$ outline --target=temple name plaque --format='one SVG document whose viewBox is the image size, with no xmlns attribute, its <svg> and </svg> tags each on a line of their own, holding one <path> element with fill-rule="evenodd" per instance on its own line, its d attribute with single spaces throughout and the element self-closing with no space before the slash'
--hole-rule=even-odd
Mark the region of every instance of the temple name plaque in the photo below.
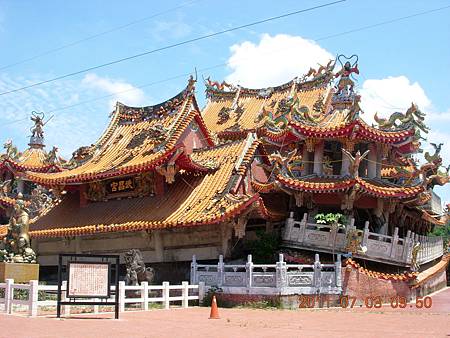
<svg viewBox="0 0 450 338">
<path fill-rule="evenodd" d="M 67 298 L 110 298 L 110 282 L 109 278 L 110 274 L 110 264 L 103 262 L 69 262 L 68 267 L 68 275 Z"/>
</svg>

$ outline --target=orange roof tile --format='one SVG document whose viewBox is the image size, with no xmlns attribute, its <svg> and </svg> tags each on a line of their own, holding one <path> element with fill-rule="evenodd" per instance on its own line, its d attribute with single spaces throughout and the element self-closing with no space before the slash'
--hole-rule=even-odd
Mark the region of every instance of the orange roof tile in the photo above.
<svg viewBox="0 0 450 338">
<path fill-rule="evenodd" d="M 213 143 L 207 131 L 202 126 L 202 121 L 193 92 L 190 86 L 173 98 L 163 103 L 153 106 L 136 108 L 118 104 L 114 115 L 107 129 L 93 147 L 93 157 L 76 168 L 58 173 L 44 174 L 28 173 L 28 178 L 38 183 L 46 185 L 78 183 L 124 174 L 135 173 L 153 168 L 163 162 L 175 152 L 178 139 L 184 131 L 194 119 L 206 132 L 206 136 L 211 146 Z"/>
<path fill-rule="evenodd" d="M 202 112 L 203 117 L 207 126 L 211 131 L 220 135 L 227 132 L 234 133 L 248 130 L 253 132 L 264 125 L 264 120 L 258 121 L 257 117 L 264 106 L 271 111 L 276 111 L 278 105 L 282 99 L 286 99 L 292 94 L 296 95 L 299 99 L 301 106 L 306 106 L 311 110 L 318 99 L 327 92 L 327 87 L 321 86 L 313 88 L 303 88 L 301 84 L 292 81 L 276 88 L 252 89 L 242 88 L 227 93 L 213 92 L 206 106 Z M 221 110 L 228 110 L 229 118 L 225 120 L 221 120 Z M 233 103 L 240 108 L 236 109 L 232 109 Z"/>
<path fill-rule="evenodd" d="M 334 179 L 320 178 L 302 179 L 298 179 L 288 178 L 282 175 L 277 175 L 277 181 L 286 186 L 290 188 L 302 191 L 312 191 L 320 193 L 324 193 L 342 191 L 348 190 L 350 188 L 355 184 L 355 180 L 349 179 Z"/>
<path fill-rule="evenodd" d="M 397 131 L 384 131 L 370 126 L 360 118 L 351 119 L 349 107 L 336 107 L 330 110 L 333 91 L 327 82 L 321 82 L 314 86 L 305 86 L 306 82 L 297 83 L 292 81 L 279 87 L 262 89 L 234 88 L 230 91 L 208 90 L 209 100 L 202 113 L 208 128 L 222 139 L 234 139 L 245 136 L 247 131 L 255 131 L 260 135 L 276 142 L 281 140 L 286 141 L 287 134 L 294 135 L 290 128 L 307 137 L 330 138 L 350 137 L 362 140 L 372 140 L 380 143 L 395 144 L 400 144 L 415 134 L 413 128 Z M 278 130 L 273 130 L 265 126 L 265 119 L 257 118 L 263 109 L 275 115 L 281 100 L 286 99 L 293 96 L 298 98 L 300 107 L 307 107 L 304 113 L 305 116 L 295 117 L 287 115 L 288 125 Z M 297 137 L 290 137 L 287 141 L 297 139 Z"/>
<path fill-rule="evenodd" d="M 159 196 L 135 198 L 92 203 L 80 208 L 78 194 L 68 194 L 62 202 L 36 221 L 31 227 L 30 235 L 34 237 L 52 237 L 84 235 L 100 232 L 133 231 L 148 229 L 155 229 L 192 226 L 206 224 L 214 224 L 230 218 L 241 212 L 245 208 L 252 207 L 258 210 L 260 214 L 267 216 L 262 200 L 258 195 L 235 195 L 230 193 L 231 188 L 229 184 L 235 172 L 236 165 L 243 165 L 239 160 L 251 157 L 256 148 L 254 144 L 249 145 L 247 139 L 204 150 L 195 151 L 192 155 L 193 160 L 200 162 L 211 160 L 215 160 L 219 166 L 217 170 L 203 176 L 188 174 L 184 175 L 168 188 L 167 192 L 163 195 Z"/>
<path fill-rule="evenodd" d="M 318 178 L 300 179 L 288 178 L 282 175 L 277 175 L 277 181 L 281 184 L 292 189 L 303 191 L 307 191 L 319 193 L 325 193 L 341 191 L 345 191 L 351 188 L 358 183 L 360 186 L 359 190 L 367 194 L 382 198 L 411 198 L 423 191 L 423 185 L 401 187 L 397 186 L 391 186 L 373 180 L 361 178 L 359 177 L 354 179 L 324 178 Z"/>
<path fill-rule="evenodd" d="M 4 159 L 3 163 L 8 164 L 16 170 L 21 172 L 28 171 L 35 172 L 37 173 L 54 171 L 58 172 L 62 170 L 60 166 L 51 163 L 49 164 L 46 159 L 47 155 L 46 151 L 41 147 L 30 147 L 23 152 L 18 159 Z"/>
<path fill-rule="evenodd" d="M 7 197 L 8 196 L 0 196 L 0 206 L 9 207 L 14 205 L 15 203 L 15 199 Z"/>
</svg>

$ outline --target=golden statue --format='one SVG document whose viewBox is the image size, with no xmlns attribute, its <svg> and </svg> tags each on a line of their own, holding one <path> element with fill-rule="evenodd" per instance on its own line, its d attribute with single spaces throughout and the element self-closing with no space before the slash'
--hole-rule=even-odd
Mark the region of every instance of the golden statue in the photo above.
<svg viewBox="0 0 450 338">
<path fill-rule="evenodd" d="M 367 251 L 366 247 L 362 246 L 363 234 L 363 230 L 354 229 L 347 232 L 346 245 L 345 250 L 350 253 L 355 254 L 363 254 Z"/>
<path fill-rule="evenodd" d="M 420 242 L 416 242 L 413 247 L 412 251 L 411 266 L 413 270 L 414 271 L 418 271 L 420 266 L 417 261 L 418 254 L 421 249 L 421 245 Z"/>
<path fill-rule="evenodd" d="M 22 194 L 19 193 L 18 198 L 14 206 L 13 211 L 8 224 L 7 234 L 3 240 L 4 249 L 0 250 L 0 261 L 20 263 L 36 263 L 36 255 L 30 246 L 29 225 L 29 216 L 26 210 L 24 201 L 22 198 Z"/>
</svg>

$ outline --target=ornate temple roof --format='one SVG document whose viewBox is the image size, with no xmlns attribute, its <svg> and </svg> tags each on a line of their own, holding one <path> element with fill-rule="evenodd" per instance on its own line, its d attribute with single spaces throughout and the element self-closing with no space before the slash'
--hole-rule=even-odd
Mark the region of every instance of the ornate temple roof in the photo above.
<svg viewBox="0 0 450 338">
<path fill-rule="evenodd" d="M 258 89 L 249 89 L 241 87 L 233 88 L 228 91 L 220 91 L 209 88 L 207 90 L 209 101 L 202 114 L 209 129 L 220 136 L 225 138 L 244 131 L 255 131 L 263 127 L 265 123 L 264 117 L 260 116 L 263 109 L 270 110 L 276 110 L 289 99 L 298 99 L 302 104 L 312 110 L 315 104 L 324 104 L 328 95 L 329 88 L 322 85 L 310 88 L 304 88 L 295 79 L 279 87 Z"/>
<path fill-rule="evenodd" d="M 30 147 L 23 152 L 17 159 L 6 158 L 0 163 L 0 167 L 4 167 L 9 165 L 12 169 L 16 171 L 21 172 L 29 171 L 38 173 L 43 172 L 57 172 L 62 170 L 61 166 L 57 164 L 48 162 L 48 155 L 46 151 L 42 148 L 32 148 Z"/>
<path fill-rule="evenodd" d="M 195 151 L 192 155 L 193 161 L 202 162 L 213 160 L 217 161 L 218 169 L 203 175 L 188 173 L 183 174 L 176 184 L 170 185 L 165 195 L 117 200 L 110 200 L 106 203 L 90 203 L 86 206 L 80 208 L 78 194 L 68 194 L 60 203 L 39 219 L 32 225 L 30 233 L 32 237 L 52 237 L 69 236 L 122 231 L 136 231 L 148 229 L 161 229 L 179 227 L 189 227 L 223 222 L 250 208 L 259 214 L 263 218 L 267 217 L 267 212 L 261 199 L 258 194 L 253 195 L 232 193 L 233 185 L 229 182 L 236 182 L 238 178 L 245 174 L 246 169 L 249 165 L 259 143 L 251 138 L 207 149 Z M 77 215 L 72 218 L 67 215 Z"/>
<path fill-rule="evenodd" d="M 28 177 L 39 184 L 50 185 L 76 184 L 126 174 L 136 173 L 154 168 L 168 160 L 177 152 L 177 164 L 180 164 L 181 169 L 206 171 L 208 168 L 194 162 L 183 152 L 178 151 L 177 141 L 191 123 L 196 123 L 203 134 L 206 142 L 209 146 L 214 145 L 209 133 L 201 117 L 194 95 L 194 81 L 190 81 L 187 87 L 173 98 L 157 105 L 144 107 L 131 107 L 118 103 L 116 109 L 108 127 L 98 141 L 90 147 L 82 147 L 74 153 L 73 162 L 73 168 L 59 173 L 46 174 L 28 173 Z"/>
<path fill-rule="evenodd" d="M 269 143 L 285 144 L 307 138 L 344 139 L 371 141 L 394 146 L 399 153 L 415 152 L 417 127 L 427 129 L 422 123 L 423 115 L 414 104 L 405 114 L 396 113 L 389 119 L 378 119 L 379 127 L 369 126 L 360 116 L 362 112 L 359 104 L 361 97 L 352 90 L 346 92 L 341 86 L 341 82 L 348 85 L 350 80 L 347 73 L 344 83 L 342 71 L 333 74 L 334 65 L 331 61 L 327 66 L 322 66 L 317 70 L 312 69 L 300 79 L 295 79 L 279 87 L 256 89 L 236 87 L 225 82 L 220 83 L 206 79 L 208 102 L 202 113 L 203 117 L 208 128 L 222 139 L 236 139 L 244 136 L 249 132 L 255 132 Z M 333 87 L 333 79 L 338 76 L 342 77 L 337 85 Z"/>
</svg>

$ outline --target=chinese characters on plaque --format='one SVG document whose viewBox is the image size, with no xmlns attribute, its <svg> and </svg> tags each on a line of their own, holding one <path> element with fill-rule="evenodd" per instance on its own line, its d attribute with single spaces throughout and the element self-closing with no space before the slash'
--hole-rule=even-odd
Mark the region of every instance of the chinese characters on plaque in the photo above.
<svg viewBox="0 0 450 338">
<path fill-rule="evenodd" d="M 133 178 L 122 178 L 120 179 L 110 180 L 106 182 L 107 188 L 107 192 L 110 194 L 114 194 L 127 192 L 131 192 L 135 190 L 135 183 Z"/>
<path fill-rule="evenodd" d="M 94 297 L 98 298 L 102 297 L 109 298 L 109 269 L 110 267 L 108 263 L 87 263 L 69 262 L 69 272 L 67 296 L 68 298 L 87 297 Z"/>
</svg>

